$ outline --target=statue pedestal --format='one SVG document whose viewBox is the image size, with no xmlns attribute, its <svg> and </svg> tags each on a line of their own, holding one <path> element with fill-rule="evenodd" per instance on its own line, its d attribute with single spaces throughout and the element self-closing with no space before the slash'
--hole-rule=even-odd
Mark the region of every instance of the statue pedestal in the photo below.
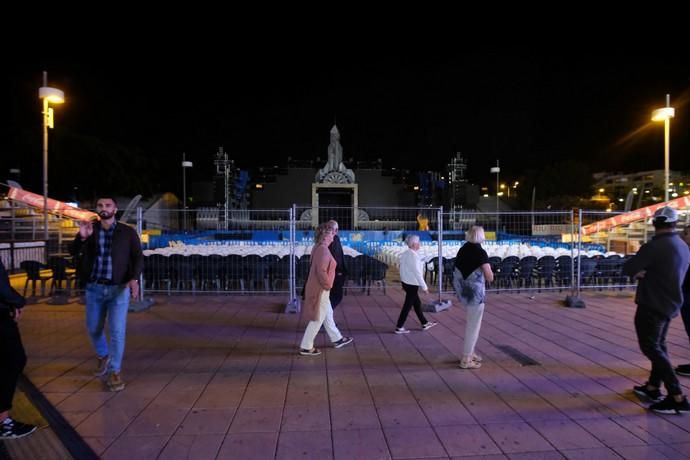
<svg viewBox="0 0 690 460">
<path fill-rule="evenodd" d="M 356 229 L 358 224 L 357 220 L 358 200 L 358 184 L 312 183 L 312 210 L 311 214 L 312 222 L 312 227 L 316 228 L 320 223 L 328 220 L 334 218 L 339 222 L 341 228 Z M 340 208 L 337 215 L 330 215 L 336 208 Z M 349 194 L 346 200 L 341 199 Z M 342 214 L 348 212 L 348 217 Z M 329 208 L 331 211 L 329 215 Z"/>
</svg>

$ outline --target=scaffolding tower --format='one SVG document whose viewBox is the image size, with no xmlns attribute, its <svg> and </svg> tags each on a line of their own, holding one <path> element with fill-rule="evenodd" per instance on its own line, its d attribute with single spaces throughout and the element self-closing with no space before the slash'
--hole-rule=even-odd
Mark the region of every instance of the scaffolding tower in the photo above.
<svg viewBox="0 0 690 460">
<path fill-rule="evenodd" d="M 222 145 L 218 150 L 214 163 L 216 167 L 216 185 L 222 178 L 223 184 L 223 188 L 222 201 L 217 203 L 218 208 L 219 207 L 223 206 L 223 212 L 218 227 L 226 230 L 228 229 L 230 204 L 230 185 L 234 175 L 234 162 L 228 158 L 228 154 L 224 151 Z"/>
<path fill-rule="evenodd" d="M 466 177 L 467 163 L 460 152 L 456 152 L 456 156 L 452 158 L 448 167 L 449 177 L 449 182 L 451 191 L 450 198 L 450 204 L 451 210 L 462 207 L 466 199 L 465 195 L 467 187 L 467 181 Z"/>
</svg>

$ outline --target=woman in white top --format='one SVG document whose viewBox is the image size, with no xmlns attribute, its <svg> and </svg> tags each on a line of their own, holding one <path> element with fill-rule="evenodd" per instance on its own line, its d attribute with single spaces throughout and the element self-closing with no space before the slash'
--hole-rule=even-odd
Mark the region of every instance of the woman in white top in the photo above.
<svg viewBox="0 0 690 460">
<path fill-rule="evenodd" d="M 414 307 L 415 312 L 422 326 L 422 330 L 426 330 L 436 325 L 437 323 L 427 321 L 422 312 L 421 307 L 421 302 L 417 291 L 421 287 L 424 292 L 428 293 L 428 288 L 424 280 L 422 272 L 423 263 L 417 252 L 420 247 L 419 235 L 412 234 L 407 236 L 406 242 L 409 249 L 402 254 L 400 258 L 400 276 L 403 289 L 406 294 L 403 306 L 398 319 L 395 331 L 396 334 L 405 334 L 410 332 L 403 327 L 411 308 Z"/>
</svg>

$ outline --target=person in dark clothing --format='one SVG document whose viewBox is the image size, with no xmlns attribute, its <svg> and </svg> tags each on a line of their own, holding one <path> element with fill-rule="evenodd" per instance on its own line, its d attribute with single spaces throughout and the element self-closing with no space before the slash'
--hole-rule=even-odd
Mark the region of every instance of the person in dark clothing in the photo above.
<svg viewBox="0 0 690 460">
<path fill-rule="evenodd" d="M 683 293 L 683 304 L 681 308 L 681 317 L 687 334 L 690 341 L 690 270 L 687 271 L 682 287 Z M 683 364 L 678 366 L 677 366 L 675 370 L 678 375 L 685 376 L 690 376 L 690 364 Z M 682 238 L 686 244 L 690 247 L 690 224 L 683 229 Z"/>
<path fill-rule="evenodd" d="M 327 223 L 332 230 L 334 235 L 333 241 L 329 246 L 329 250 L 337 264 L 335 277 L 333 285 L 330 291 L 330 299 L 332 308 L 335 309 L 342 300 L 343 299 L 344 287 L 347 277 L 347 270 L 345 264 L 343 249 L 338 234 L 338 223 L 334 220 L 327 221 Z"/>
<path fill-rule="evenodd" d="M 71 252 L 78 260 L 78 276 L 85 286 L 86 306 L 86 326 L 92 343 L 97 355 L 97 364 L 93 374 L 99 377 L 108 374 L 107 385 L 110 391 L 122 391 L 125 386 L 120 374 L 125 345 L 126 321 L 130 297 L 137 298 L 139 290 L 138 281 L 143 265 L 143 256 L 139 238 L 135 230 L 123 223 L 118 223 L 115 218 L 117 207 L 115 200 L 109 197 L 103 197 L 97 200 L 97 211 L 100 218 L 99 222 L 79 222 L 79 231 L 71 245 Z M 109 339 L 107 342 L 104 332 L 107 317 Z"/>
<path fill-rule="evenodd" d="M 36 430 L 36 426 L 22 423 L 13 419 L 9 415 L 18 378 L 25 366 L 27 359 L 17 324 L 21 317 L 22 309 L 25 304 L 25 299 L 15 290 L 11 287 L 8 275 L 4 265 L 0 259 L 0 440 L 20 438 L 30 434 Z"/>
<path fill-rule="evenodd" d="M 690 412 L 690 405 L 683 394 L 667 352 L 666 339 L 671 319 L 677 315 L 683 302 L 682 283 L 690 263 L 690 250 L 675 232 L 678 214 L 672 207 L 662 207 L 655 212 L 653 222 L 655 234 L 652 240 L 642 246 L 636 254 L 624 264 L 623 273 L 638 280 L 635 301 L 637 305 L 634 323 L 641 352 L 652 362 L 649 380 L 645 384 L 632 388 L 635 393 L 655 402 L 648 409 L 659 413 L 676 414 L 683 412 Z M 662 381 L 669 394 L 662 400 L 660 388 Z"/>
</svg>

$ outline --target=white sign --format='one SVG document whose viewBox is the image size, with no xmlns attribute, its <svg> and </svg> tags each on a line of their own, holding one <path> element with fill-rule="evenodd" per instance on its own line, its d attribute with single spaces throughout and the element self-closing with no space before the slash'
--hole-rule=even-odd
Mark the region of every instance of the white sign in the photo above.
<svg viewBox="0 0 690 460">
<path fill-rule="evenodd" d="M 547 224 L 543 225 L 532 225 L 532 236 L 558 235 L 565 233 L 569 233 L 578 227 L 569 224 Z"/>
</svg>

